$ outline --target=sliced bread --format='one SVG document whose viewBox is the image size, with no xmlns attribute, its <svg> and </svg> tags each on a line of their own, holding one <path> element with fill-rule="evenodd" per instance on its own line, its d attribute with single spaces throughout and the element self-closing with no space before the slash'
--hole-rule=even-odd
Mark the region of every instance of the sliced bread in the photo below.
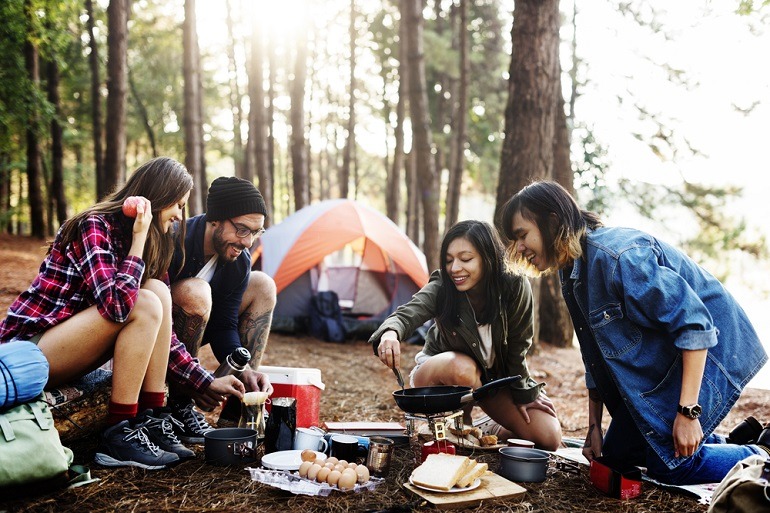
<svg viewBox="0 0 770 513">
<path fill-rule="evenodd" d="M 456 486 L 462 488 L 469 486 L 478 478 L 484 474 L 488 468 L 488 463 L 476 463 L 467 473 L 458 480 Z"/>
<path fill-rule="evenodd" d="M 414 484 L 424 487 L 444 491 L 449 491 L 473 466 L 470 459 L 466 456 L 451 455 L 443 453 L 438 453 L 429 455 L 424 462 L 413 471 L 411 479 Z"/>
</svg>

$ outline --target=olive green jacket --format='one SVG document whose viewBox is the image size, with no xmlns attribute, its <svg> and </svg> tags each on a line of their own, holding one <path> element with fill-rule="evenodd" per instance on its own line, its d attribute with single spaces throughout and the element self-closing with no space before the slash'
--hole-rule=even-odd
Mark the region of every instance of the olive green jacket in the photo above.
<svg viewBox="0 0 770 513">
<path fill-rule="evenodd" d="M 530 375 L 525 358 L 532 343 L 534 317 L 532 291 L 528 279 L 515 275 L 504 275 L 507 301 L 501 300 L 501 315 L 494 320 L 492 326 L 493 349 L 495 353 L 493 367 L 488 371 L 481 351 L 481 341 L 473 311 L 468 301 L 464 301 L 460 308 L 459 322 L 455 325 L 442 326 L 437 322 L 430 328 L 426 336 L 423 352 L 429 356 L 449 351 L 456 351 L 472 357 L 482 371 L 482 382 L 486 382 L 508 376 L 521 375 L 521 380 L 510 386 L 512 397 L 517 404 L 525 404 L 535 400 L 544 384 L 535 382 Z M 429 320 L 436 318 L 438 311 L 437 297 L 442 285 L 439 271 L 433 271 L 430 280 L 409 302 L 401 306 L 385 320 L 369 339 L 376 355 L 381 336 L 388 330 L 394 330 L 398 335 L 399 340 L 405 340 L 419 327 Z"/>
</svg>

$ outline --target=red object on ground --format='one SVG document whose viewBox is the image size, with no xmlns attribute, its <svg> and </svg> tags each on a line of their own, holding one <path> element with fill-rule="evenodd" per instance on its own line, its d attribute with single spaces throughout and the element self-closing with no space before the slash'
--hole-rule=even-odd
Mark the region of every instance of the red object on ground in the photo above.
<svg viewBox="0 0 770 513">
<path fill-rule="evenodd" d="M 590 465 L 589 476 L 592 483 L 596 488 L 611 497 L 619 499 L 630 499 L 636 497 L 641 494 L 642 486 L 641 470 L 637 467 L 626 465 L 618 464 L 603 457 L 593 458 Z"/>
<path fill-rule="evenodd" d="M 321 374 L 320 369 L 308 368 L 275 367 L 267 366 L 260 366 L 259 371 L 267 374 L 274 389 L 271 398 L 286 397 L 296 398 L 296 406 L 297 410 L 296 427 L 306 427 L 319 426 L 320 420 L 320 397 L 325 386 L 321 380 Z M 266 404 L 267 411 L 271 411 L 270 400 Z"/>
<path fill-rule="evenodd" d="M 429 454 L 444 453 L 452 455 L 456 454 L 456 449 L 454 444 L 445 439 L 437 440 L 426 442 L 421 446 L 421 461 L 425 461 Z"/>
</svg>

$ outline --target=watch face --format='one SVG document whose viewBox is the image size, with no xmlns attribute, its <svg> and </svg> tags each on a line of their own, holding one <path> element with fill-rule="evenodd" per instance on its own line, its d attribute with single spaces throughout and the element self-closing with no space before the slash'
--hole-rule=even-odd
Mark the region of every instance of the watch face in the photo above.
<svg viewBox="0 0 770 513">
<path fill-rule="evenodd" d="M 682 413 L 687 417 L 692 419 L 696 419 L 702 414 L 702 409 L 700 405 L 694 404 L 696 405 L 682 407 Z"/>
</svg>

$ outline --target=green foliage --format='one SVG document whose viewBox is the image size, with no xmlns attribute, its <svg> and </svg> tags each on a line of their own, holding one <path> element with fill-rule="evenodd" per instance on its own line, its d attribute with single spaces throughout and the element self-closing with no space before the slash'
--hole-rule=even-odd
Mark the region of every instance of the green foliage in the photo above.
<svg viewBox="0 0 770 513">
<path fill-rule="evenodd" d="M 607 158 L 606 148 L 597 140 L 591 128 L 581 123 L 576 126 L 572 132 L 573 143 L 572 152 L 572 159 L 574 175 L 574 186 L 584 208 L 603 215 L 609 208 L 612 198 L 612 193 L 607 186 L 605 176 L 611 166 Z"/>
</svg>

